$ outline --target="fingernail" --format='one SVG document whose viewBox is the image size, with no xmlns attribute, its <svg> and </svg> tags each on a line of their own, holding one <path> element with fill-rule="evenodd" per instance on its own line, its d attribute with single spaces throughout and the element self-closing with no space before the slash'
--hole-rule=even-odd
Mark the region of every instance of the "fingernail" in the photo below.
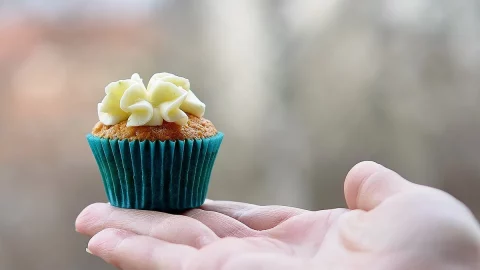
<svg viewBox="0 0 480 270">
<path fill-rule="evenodd" d="M 214 201 L 210 199 L 205 199 L 205 202 L 203 203 L 213 203 Z"/>
<path fill-rule="evenodd" d="M 92 255 L 94 254 L 87 248 L 86 247 L 86 252 Z"/>
</svg>

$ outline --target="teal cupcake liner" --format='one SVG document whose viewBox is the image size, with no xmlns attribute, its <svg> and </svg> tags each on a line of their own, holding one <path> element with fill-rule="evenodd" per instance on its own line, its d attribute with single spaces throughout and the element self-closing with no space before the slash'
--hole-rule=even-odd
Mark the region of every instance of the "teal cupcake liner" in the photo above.
<svg viewBox="0 0 480 270">
<path fill-rule="evenodd" d="M 160 211 L 167 212 L 177 212 L 198 207 L 205 202 L 212 169 L 224 135 L 219 132 L 214 136 L 203 139 L 168 141 L 113 140 L 94 136 L 91 134 L 87 135 L 87 140 L 95 158 L 102 178 L 107 198 L 114 207 Z"/>
</svg>

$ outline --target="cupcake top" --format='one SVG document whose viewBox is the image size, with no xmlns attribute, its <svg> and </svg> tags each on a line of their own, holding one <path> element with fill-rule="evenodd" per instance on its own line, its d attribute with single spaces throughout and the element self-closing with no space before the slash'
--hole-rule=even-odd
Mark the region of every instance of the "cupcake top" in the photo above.
<svg viewBox="0 0 480 270">
<path fill-rule="evenodd" d="M 189 80 L 169 73 L 157 73 L 152 76 L 146 87 L 139 75 L 135 73 L 130 79 L 116 81 L 108 84 L 105 89 L 106 95 L 98 106 L 99 121 L 92 130 L 92 134 L 99 137 L 114 139 L 145 140 L 173 140 L 198 139 L 213 136 L 218 132 L 210 121 L 203 118 L 205 111 L 205 104 L 200 101 L 191 90 Z"/>
<path fill-rule="evenodd" d="M 187 113 L 200 117 L 204 116 L 205 108 L 205 104 L 200 101 L 190 89 L 190 85 L 189 80 L 169 73 L 157 73 L 152 76 L 146 88 L 139 74 L 135 73 L 130 79 L 113 82 L 107 85 L 105 89 L 106 96 L 98 106 L 99 121 L 106 125 L 114 125 L 122 121 L 127 120 L 126 126 L 158 126 L 162 125 L 163 121 L 169 122 L 173 122 L 179 125 L 187 125 L 188 117 Z"/>
</svg>

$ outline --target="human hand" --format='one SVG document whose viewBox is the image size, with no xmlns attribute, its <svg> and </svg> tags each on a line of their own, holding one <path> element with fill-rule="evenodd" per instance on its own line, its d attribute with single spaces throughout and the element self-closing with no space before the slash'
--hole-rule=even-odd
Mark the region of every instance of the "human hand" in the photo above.
<svg viewBox="0 0 480 270">
<path fill-rule="evenodd" d="M 410 183 L 392 171 L 372 162 L 364 162 L 354 166 L 345 179 L 345 197 L 349 209 L 339 209 L 312 211 L 280 206 L 259 206 L 243 203 L 219 201 L 208 201 L 199 209 L 190 210 L 179 216 L 157 212 L 121 209 L 100 203 L 88 206 L 77 218 L 76 227 L 78 232 L 92 237 L 88 245 L 88 251 L 123 270 L 178 269 L 384 269 L 401 269 L 480 269 L 480 226 L 469 210 L 457 200 L 442 191 Z"/>
</svg>

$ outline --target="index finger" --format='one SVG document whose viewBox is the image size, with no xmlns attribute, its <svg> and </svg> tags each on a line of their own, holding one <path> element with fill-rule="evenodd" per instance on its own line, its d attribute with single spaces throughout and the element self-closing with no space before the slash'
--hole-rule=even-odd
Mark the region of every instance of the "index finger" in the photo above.
<svg viewBox="0 0 480 270">
<path fill-rule="evenodd" d="M 111 228 L 130 231 L 142 235 L 150 236 L 168 242 L 187 245 L 198 248 L 202 247 L 219 239 L 219 238 L 212 230 L 202 223 L 195 219 L 181 215 L 175 215 L 159 212 L 117 208 L 104 203 L 97 203 L 89 206 L 83 210 L 77 218 L 75 226 L 78 232 L 89 236 L 92 236 L 105 229 Z"/>
</svg>

